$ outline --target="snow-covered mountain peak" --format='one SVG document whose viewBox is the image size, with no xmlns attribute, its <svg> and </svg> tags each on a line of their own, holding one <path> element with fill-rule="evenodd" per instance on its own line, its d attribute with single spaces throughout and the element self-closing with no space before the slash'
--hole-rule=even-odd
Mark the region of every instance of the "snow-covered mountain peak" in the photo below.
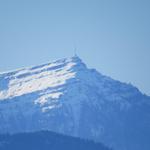
<svg viewBox="0 0 150 150">
<path fill-rule="evenodd" d="M 74 56 L 72 57 L 58 60 L 51 63 L 20 69 L 18 70 L 0 74 L 0 133 L 13 132 L 11 133 L 40 130 L 49 130 L 73 136 L 77 136 L 83 138 L 92 139 L 96 141 L 101 141 L 117 150 L 123 149 L 134 150 L 132 149 L 140 150 L 142 149 L 149 150 L 150 145 L 148 140 L 150 137 L 150 97 L 144 95 L 135 87 L 129 84 L 123 83 L 101 74 L 94 69 L 88 69 L 86 66 L 78 56 Z"/>
<path fill-rule="evenodd" d="M 61 59 L 57 61 L 34 67 L 27 68 L 19 70 L 13 72 L 9 72 L 5 74 L 0 74 L 0 79 L 4 78 L 4 80 L 1 80 L 0 84 L 0 100 L 5 100 L 3 99 L 11 98 L 34 92 L 48 89 L 63 86 L 67 81 L 68 80 L 72 78 L 75 78 L 77 70 L 84 69 L 86 68 L 79 57 L 75 56 L 74 57 L 63 59 Z M 57 98 L 62 94 L 59 92 L 57 93 L 51 94 L 50 92 L 49 96 L 53 98 Z"/>
</svg>

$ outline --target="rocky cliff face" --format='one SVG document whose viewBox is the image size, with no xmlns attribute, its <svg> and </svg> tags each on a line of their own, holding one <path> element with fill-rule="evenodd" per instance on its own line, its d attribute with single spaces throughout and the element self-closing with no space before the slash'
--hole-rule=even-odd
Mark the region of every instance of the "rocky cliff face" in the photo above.
<svg viewBox="0 0 150 150">
<path fill-rule="evenodd" d="M 34 67 L 26 68 L 10 72 L 0 74 L 0 133 L 4 133 L 8 132 L 12 133 L 25 132 L 44 130 L 48 130 L 69 135 L 93 140 L 102 142 L 106 145 L 113 147 L 117 150 L 150 150 L 150 97 L 142 94 L 138 89 L 131 85 L 114 80 L 99 73 L 93 69 L 88 69 L 81 59 L 76 56 L 71 58 L 63 59 L 50 63 Z"/>
</svg>

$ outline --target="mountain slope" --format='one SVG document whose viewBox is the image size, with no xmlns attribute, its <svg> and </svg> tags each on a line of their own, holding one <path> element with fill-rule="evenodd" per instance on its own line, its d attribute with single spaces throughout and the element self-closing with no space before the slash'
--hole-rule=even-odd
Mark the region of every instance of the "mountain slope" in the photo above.
<svg viewBox="0 0 150 150">
<path fill-rule="evenodd" d="M 59 134 L 47 131 L 37 131 L 39 132 L 27 133 L 20 133 L 12 135 L 4 134 L 6 135 L 0 135 L 0 150 L 110 150 L 110 149 L 99 143 L 96 143 L 88 140 L 84 140 L 79 138 L 76 138 Z"/>
<path fill-rule="evenodd" d="M 79 57 L 73 57 L 71 58 L 63 59 L 51 63 L 38 66 L 0 74 L 0 133 L 4 133 L 8 132 L 15 133 L 29 131 L 48 130 L 73 136 L 100 141 L 109 146 L 113 147 L 117 150 L 150 150 L 150 145 L 149 141 L 150 137 L 150 97 L 144 95 L 136 88 L 129 84 L 122 83 L 105 76 L 104 76 L 93 69 L 88 69 Z"/>
</svg>

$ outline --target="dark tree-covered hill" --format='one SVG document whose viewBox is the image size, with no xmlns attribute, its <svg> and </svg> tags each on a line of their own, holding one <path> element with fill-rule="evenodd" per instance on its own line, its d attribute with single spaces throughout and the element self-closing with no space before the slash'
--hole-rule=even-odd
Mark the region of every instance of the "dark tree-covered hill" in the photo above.
<svg viewBox="0 0 150 150">
<path fill-rule="evenodd" d="M 6 134 L 0 135 L 0 150 L 111 150 L 102 144 L 100 143 L 96 143 L 92 141 L 82 139 L 64 135 L 48 131 L 39 131 L 37 132 L 24 133 L 12 134 L 14 135 Z"/>
</svg>

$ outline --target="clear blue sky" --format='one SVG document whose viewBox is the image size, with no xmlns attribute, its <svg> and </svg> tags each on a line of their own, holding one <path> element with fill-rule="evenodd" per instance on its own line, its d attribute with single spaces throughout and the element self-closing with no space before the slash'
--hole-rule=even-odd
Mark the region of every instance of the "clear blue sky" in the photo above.
<svg viewBox="0 0 150 150">
<path fill-rule="evenodd" d="M 139 88 L 143 92 L 150 95 L 150 0 L 0 0 L 0 71 L 5 71 L 27 66 L 36 65 L 42 63 L 65 57 L 71 57 L 74 53 L 74 48 L 76 44 L 78 54 L 89 67 L 95 68 L 102 73 L 124 82 L 130 82 Z"/>
</svg>

